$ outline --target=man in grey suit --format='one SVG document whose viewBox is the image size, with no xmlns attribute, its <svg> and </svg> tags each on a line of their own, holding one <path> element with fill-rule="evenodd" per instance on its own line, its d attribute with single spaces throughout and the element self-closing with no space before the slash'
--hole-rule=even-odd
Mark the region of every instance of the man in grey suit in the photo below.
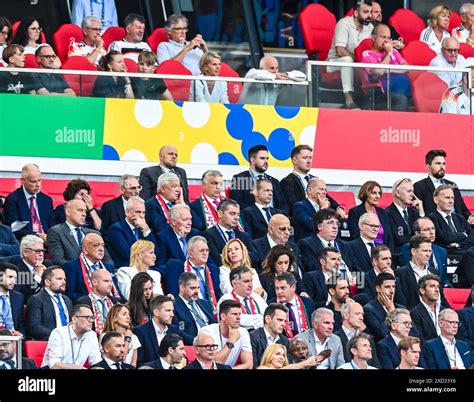
<svg viewBox="0 0 474 402">
<path fill-rule="evenodd" d="M 313 328 L 298 335 L 294 338 L 304 340 L 308 345 L 310 355 L 320 354 L 323 350 L 330 349 L 332 354 L 318 366 L 318 369 L 335 369 L 345 362 L 343 352 L 341 340 L 338 336 L 333 334 L 334 322 L 334 315 L 332 310 L 322 307 L 314 311 L 311 318 L 313 323 Z"/>
<path fill-rule="evenodd" d="M 48 252 L 54 264 L 62 266 L 67 263 L 78 258 L 82 250 L 82 241 L 87 233 L 95 233 L 101 235 L 97 231 L 90 229 L 84 227 L 86 216 L 87 207 L 84 201 L 74 199 L 67 202 L 65 208 L 66 222 L 56 225 L 48 230 L 47 245 Z M 113 262 L 106 249 L 103 262 L 113 265 Z"/>
</svg>

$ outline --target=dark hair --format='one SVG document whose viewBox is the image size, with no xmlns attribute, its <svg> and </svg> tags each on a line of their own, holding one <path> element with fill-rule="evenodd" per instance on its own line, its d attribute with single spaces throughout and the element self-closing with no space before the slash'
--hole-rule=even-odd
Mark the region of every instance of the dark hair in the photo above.
<svg viewBox="0 0 474 402">
<path fill-rule="evenodd" d="M 296 260 L 296 256 L 290 248 L 284 245 L 279 245 L 277 244 L 269 250 L 269 251 L 262 263 L 262 273 L 272 284 L 275 279 L 276 273 L 275 269 L 275 265 L 277 261 L 281 256 L 286 255 L 289 257 L 289 271 L 291 271 Z"/>
<path fill-rule="evenodd" d="M 158 355 L 161 357 L 166 357 L 168 353 L 168 349 L 171 347 L 172 349 L 176 349 L 178 346 L 179 342 L 183 341 L 182 337 L 175 333 L 171 333 L 165 335 L 160 344 L 158 350 Z"/>
<path fill-rule="evenodd" d="M 0 16 L 0 31 L 3 30 L 4 27 L 8 27 L 10 29 L 6 38 L 6 42 L 8 43 L 12 36 L 12 27 L 10 22 L 6 17 Z"/>
<path fill-rule="evenodd" d="M 74 199 L 75 195 L 81 190 L 87 190 L 90 195 L 91 191 L 91 188 L 89 184 L 86 180 L 80 179 L 74 179 L 67 183 L 66 188 L 63 193 L 63 197 L 65 201 L 69 201 L 73 199 Z"/>
<path fill-rule="evenodd" d="M 229 300 L 225 300 L 220 303 L 219 308 L 219 319 L 221 314 L 225 314 L 233 308 L 241 308 L 240 302 L 239 302 L 236 300 L 231 299 Z"/>
<path fill-rule="evenodd" d="M 329 292 L 329 288 L 330 289 L 336 290 L 336 289 L 338 282 L 343 280 L 347 281 L 347 278 L 343 275 L 340 273 L 333 273 L 335 274 L 331 274 L 329 278 L 325 281 L 327 291 Z"/>
<path fill-rule="evenodd" d="M 280 274 L 276 276 L 275 275 L 274 282 L 279 281 L 286 281 L 289 286 L 292 286 L 296 284 L 297 282 L 296 277 L 290 272 L 284 272 Z"/>
<path fill-rule="evenodd" d="M 131 25 L 136 21 L 140 22 L 141 23 L 145 23 L 145 20 L 143 16 L 138 14 L 132 13 L 126 16 L 124 20 L 124 27 L 127 27 Z"/>
<path fill-rule="evenodd" d="M 18 268 L 14 264 L 4 261 L 0 261 L 0 272 L 5 272 L 7 269 L 12 270 L 16 272 L 18 272 Z"/>
<path fill-rule="evenodd" d="M 423 243 L 427 243 L 431 244 L 431 242 L 429 238 L 423 235 L 415 235 L 411 237 L 409 243 L 409 249 L 418 249 Z"/>
<path fill-rule="evenodd" d="M 104 334 L 101 340 L 101 344 L 103 348 L 112 338 L 118 337 L 123 339 L 123 335 L 120 333 L 115 331 L 111 331 Z"/>
<path fill-rule="evenodd" d="M 163 295 L 157 295 L 151 300 L 150 304 L 150 308 L 152 312 L 156 309 L 160 309 L 163 304 L 167 302 L 172 302 L 173 300 L 171 297 Z"/>
<path fill-rule="evenodd" d="M 390 249 L 388 246 L 382 245 L 378 245 L 380 246 L 377 246 L 371 250 L 371 260 L 375 259 L 379 259 L 378 258 L 381 252 L 386 251 L 390 251 Z"/>
<path fill-rule="evenodd" d="M 251 273 L 251 272 L 248 268 L 243 266 L 239 266 L 231 270 L 229 274 L 230 283 L 235 280 L 240 280 L 241 276 L 244 274 Z"/>
<path fill-rule="evenodd" d="M 372 6 L 372 1 L 370 0 L 353 0 L 353 10 L 358 10 L 364 5 Z"/>
<path fill-rule="evenodd" d="M 384 281 L 390 280 L 395 281 L 395 276 L 389 273 L 383 272 L 376 277 L 375 283 L 375 287 L 380 287 L 382 286 Z"/>
<path fill-rule="evenodd" d="M 337 215 L 336 211 L 330 208 L 326 208 L 328 209 L 321 209 L 313 215 L 313 225 L 314 231 L 315 233 L 319 233 L 318 225 L 322 223 L 324 222 L 322 221 L 328 220 L 333 218 L 337 219 Z"/>
<path fill-rule="evenodd" d="M 76 306 L 75 304 L 70 312 L 70 319 L 73 319 L 71 318 L 80 314 L 82 308 L 86 308 L 92 311 L 92 307 L 86 304 L 76 304 Z"/>
<path fill-rule="evenodd" d="M 380 184 L 378 182 L 374 181 L 366 181 L 361 187 L 358 193 L 358 199 L 364 202 L 367 200 L 369 193 L 377 187 L 380 188 L 381 194 L 382 192 L 382 188 Z"/>
<path fill-rule="evenodd" d="M 359 339 L 364 339 L 369 341 L 370 343 L 370 335 L 367 334 L 363 332 L 361 332 L 356 336 L 352 337 L 348 342 L 346 346 L 347 350 L 352 357 L 354 356 L 351 350 L 353 349 L 357 349 L 357 344 Z"/>
<path fill-rule="evenodd" d="M 42 275 L 42 279 L 43 283 L 46 279 L 50 279 L 53 277 L 54 273 L 54 271 L 60 269 L 64 271 L 62 267 L 58 265 L 53 265 L 47 268 L 46 268 Z"/>
<path fill-rule="evenodd" d="M 218 210 L 219 211 L 225 212 L 230 206 L 237 207 L 241 208 L 240 207 L 239 205 L 235 200 L 228 198 L 224 200 L 223 200 L 219 203 Z"/>
<path fill-rule="evenodd" d="M 28 37 L 28 30 L 29 28 L 35 21 L 39 23 L 39 19 L 32 17 L 26 17 L 21 19 L 17 29 L 16 31 L 16 35 L 12 38 L 12 43 L 19 44 L 23 46 L 27 46 L 29 38 Z M 41 34 L 38 39 L 37 44 L 40 44 L 41 38 Z"/>
<path fill-rule="evenodd" d="M 261 145 L 256 145 L 252 147 L 248 150 L 248 160 L 250 163 L 250 159 L 256 157 L 257 153 L 261 151 L 267 151 L 268 153 L 268 149 L 266 145 L 259 144 Z"/>
<path fill-rule="evenodd" d="M 439 284 L 441 281 L 441 280 L 439 276 L 435 274 L 427 274 L 419 279 L 418 282 L 418 289 L 425 289 L 428 281 L 430 280 L 434 280 L 438 282 Z"/>
<path fill-rule="evenodd" d="M 434 158 L 440 156 L 445 158 L 447 157 L 447 153 L 443 150 L 441 149 L 438 149 L 434 150 L 429 150 L 425 156 L 425 162 L 427 165 L 431 165 L 432 161 L 433 163 Z"/>
<path fill-rule="evenodd" d="M 293 148 L 291 152 L 291 158 L 295 157 L 296 156 L 304 150 L 307 150 L 311 152 L 313 151 L 313 148 L 311 146 L 304 144 L 300 145 L 299 145 Z"/>
<path fill-rule="evenodd" d="M 270 179 L 266 179 L 262 178 L 263 179 L 258 179 L 256 182 L 256 190 L 258 191 L 261 187 L 263 183 L 268 183 L 272 185 L 273 188 L 273 184 L 271 180 Z"/>
<path fill-rule="evenodd" d="M 317 254 L 317 261 L 319 262 L 320 259 L 325 259 L 323 260 L 327 261 L 328 253 L 331 252 L 340 254 L 340 252 L 337 248 L 333 247 L 326 247 L 319 250 L 319 252 Z"/>
<path fill-rule="evenodd" d="M 179 276 L 178 283 L 180 285 L 187 286 L 189 282 L 195 280 L 199 280 L 197 276 L 194 272 L 184 272 Z"/>
<path fill-rule="evenodd" d="M 131 282 L 130 292 L 129 299 L 127 305 L 129 309 L 132 322 L 133 326 L 141 325 L 144 318 L 151 318 L 150 300 L 145 299 L 143 292 L 145 284 L 149 281 L 153 284 L 153 279 L 148 273 L 144 272 L 138 272 L 133 278 Z"/>
<path fill-rule="evenodd" d="M 264 317 L 269 316 L 272 318 L 275 316 L 275 312 L 278 310 L 284 311 L 286 315 L 288 312 L 288 311 L 287 307 L 282 304 L 278 303 L 270 303 L 265 310 L 263 315 Z"/>
<path fill-rule="evenodd" d="M 3 50 L 2 57 L 3 61 L 8 64 L 10 63 L 9 59 L 16 54 L 17 49 L 18 51 L 19 49 L 22 54 L 24 50 L 23 46 L 16 44 L 10 44 Z"/>
<path fill-rule="evenodd" d="M 98 69 L 101 71 L 109 71 L 109 69 L 108 65 L 112 62 L 114 57 L 122 54 L 121 52 L 114 50 L 110 50 L 109 52 L 100 58 L 98 65 Z"/>
<path fill-rule="evenodd" d="M 419 232 L 421 230 L 420 223 L 421 220 L 427 220 L 433 223 L 432 219 L 430 217 L 424 216 L 426 217 L 421 217 L 415 220 L 413 224 L 413 231 L 415 232 Z"/>
</svg>

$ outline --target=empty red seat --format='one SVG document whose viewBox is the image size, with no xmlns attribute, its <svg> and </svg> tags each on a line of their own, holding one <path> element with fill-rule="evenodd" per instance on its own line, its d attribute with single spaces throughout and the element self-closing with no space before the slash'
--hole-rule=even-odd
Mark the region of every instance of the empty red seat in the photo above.
<svg viewBox="0 0 474 402">
<path fill-rule="evenodd" d="M 413 97 L 414 102 L 418 112 L 431 113 L 439 113 L 441 101 L 444 93 L 448 87 L 446 83 L 437 76 L 436 74 L 428 72 L 420 72 L 411 82 Z"/>
<path fill-rule="evenodd" d="M 391 192 L 384 192 L 379 202 L 379 205 L 377 205 L 381 208 L 387 208 L 393 201 L 393 196 Z"/>
<path fill-rule="evenodd" d="M 456 288 L 445 288 L 443 289 L 445 297 L 452 309 L 457 310 L 464 308 L 467 301 L 471 294 L 471 289 L 467 288 L 468 289 Z"/>
<path fill-rule="evenodd" d="M 343 191 L 337 192 L 335 191 L 330 193 L 331 197 L 333 198 L 342 206 L 348 211 L 352 208 L 356 206 L 355 197 L 353 192 L 349 191 Z"/>
<path fill-rule="evenodd" d="M 127 71 L 133 73 L 137 73 L 138 71 L 138 66 L 136 62 L 135 61 L 125 57 L 124 60 L 125 66 L 126 64 Z"/>
<path fill-rule="evenodd" d="M 95 81 L 97 77 L 96 75 L 65 74 L 64 77 L 70 86 L 78 96 L 91 96 Z M 62 65 L 62 69 L 67 70 L 76 70 L 93 71 L 97 71 L 97 67 L 88 61 L 85 57 L 79 56 L 72 56 L 66 60 L 66 62 Z"/>
<path fill-rule="evenodd" d="M 185 354 L 188 361 L 188 364 L 192 363 L 196 358 L 196 352 L 194 347 L 192 346 L 185 346 Z"/>
<path fill-rule="evenodd" d="M 202 192 L 202 186 L 200 185 L 188 185 L 189 193 L 189 200 L 190 202 L 194 201 L 200 197 Z"/>
<path fill-rule="evenodd" d="M 190 80 L 170 79 L 166 78 L 168 79 L 164 79 L 165 83 L 172 96 L 175 101 L 188 101 L 190 94 L 190 88 L 191 82 Z M 155 73 L 158 74 L 188 75 L 190 76 L 192 75 L 191 71 L 186 68 L 183 64 L 176 60 L 167 60 L 162 63 L 155 69 Z"/>
<path fill-rule="evenodd" d="M 408 44 L 413 41 L 419 40 L 421 33 L 425 27 L 425 22 L 417 15 L 412 10 L 399 8 L 388 20 L 389 25 L 393 27 L 403 39 L 404 43 Z"/>
<path fill-rule="evenodd" d="M 474 214 L 474 196 L 463 196 L 464 201 L 469 210 Z"/>
<path fill-rule="evenodd" d="M 36 58 L 34 54 L 26 54 L 25 57 L 25 68 L 38 68 L 38 64 Z"/>
<path fill-rule="evenodd" d="M 43 359 L 48 343 L 48 341 L 34 341 L 30 340 L 25 342 L 25 353 L 26 357 L 32 359 L 38 367 L 41 367 Z"/>
<path fill-rule="evenodd" d="M 433 58 L 436 56 L 436 53 L 424 42 L 418 40 L 414 40 L 409 43 L 401 52 L 408 64 L 413 65 L 428 66 Z"/>
<path fill-rule="evenodd" d="M 227 82 L 228 96 L 230 103 L 237 103 L 240 97 L 242 90 L 242 82 Z M 229 77 L 240 78 L 239 74 L 228 65 L 227 63 L 221 62 L 221 68 L 219 76 L 224 77 Z"/>
<path fill-rule="evenodd" d="M 104 41 L 104 49 L 108 50 L 109 47 L 112 42 L 116 41 L 121 40 L 124 38 L 125 34 L 125 29 L 122 27 L 110 27 L 103 33 L 102 38 Z"/>
<path fill-rule="evenodd" d="M 460 15 L 456 12 L 452 10 L 451 9 L 451 14 L 449 24 L 448 32 L 451 33 L 452 30 L 457 27 L 461 25 L 462 21 Z"/>
<path fill-rule="evenodd" d="M 460 43 L 460 54 L 466 58 L 470 57 L 474 57 L 474 47 L 469 44 L 465 43 Z"/>
<path fill-rule="evenodd" d="M 166 32 L 165 28 L 156 28 L 146 40 L 146 41 L 150 47 L 153 52 L 156 53 L 158 47 L 161 42 L 168 42 L 169 40 L 168 36 Z"/>
</svg>

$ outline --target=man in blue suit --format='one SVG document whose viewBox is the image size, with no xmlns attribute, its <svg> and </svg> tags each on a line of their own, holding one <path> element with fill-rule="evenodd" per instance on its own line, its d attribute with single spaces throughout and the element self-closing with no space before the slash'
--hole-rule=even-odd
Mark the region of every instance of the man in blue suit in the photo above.
<svg viewBox="0 0 474 402">
<path fill-rule="evenodd" d="M 460 322 L 458 336 L 457 334 L 458 339 L 462 340 L 466 342 L 470 345 L 471 349 L 474 349 L 474 306 L 470 306 L 458 311 Z"/>
<path fill-rule="evenodd" d="M 5 257 L 12 256 L 20 254 L 19 245 L 18 241 L 14 235 L 10 227 L 2 224 L 0 224 L 0 257 Z"/>
<path fill-rule="evenodd" d="M 8 262 L 0 261 L 0 327 L 3 327 L 11 331 L 13 335 L 25 335 L 25 329 L 23 313 L 24 298 L 22 294 L 13 290 L 15 286 L 17 278 L 17 270 L 16 266 Z"/>
<path fill-rule="evenodd" d="M 138 240 L 147 240 L 156 244 L 154 236 L 145 220 L 145 202 L 140 197 L 136 196 L 130 198 L 127 202 L 126 210 L 125 214 L 126 216 L 125 220 L 116 223 L 110 226 L 105 237 L 108 249 L 117 269 L 126 266 L 130 266 L 130 247 Z"/>
<path fill-rule="evenodd" d="M 185 355 L 185 347 L 182 339 L 179 335 L 174 333 L 171 333 L 164 336 L 158 348 L 158 353 L 159 357 L 155 360 L 150 362 L 146 362 L 143 366 L 149 367 L 156 370 L 160 370 L 179 369 L 175 366 L 180 365 Z"/>
<path fill-rule="evenodd" d="M 158 246 L 157 256 L 158 260 L 157 265 L 165 265 L 170 259 L 185 261 L 188 256 L 187 245 L 188 240 L 197 235 L 199 235 L 199 232 L 191 227 L 193 218 L 191 214 L 190 207 L 183 203 L 172 206 L 169 212 L 170 220 L 170 226 L 159 233 L 157 240 Z"/>
<path fill-rule="evenodd" d="M 168 334 L 177 334 L 182 337 L 186 345 L 192 345 L 193 338 L 182 331 L 172 324 L 174 313 L 173 301 L 170 297 L 162 295 L 158 295 L 151 300 L 150 307 L 153 315 L 152 320 L 135 328 L 134 331 L 140 342 L 141 346 L 138 350 L 138 358 L 137 365 L 140 366 L 147 362 L 155 361 L 159 356 L 159 346 L 163 338 Z"/>
<path fill-rule="evenodd" d="M 28 234 L 37 234 L 45 240 L 48 229 L 55 225 L 53 202 L 52 198 L 41 192 L 41 187 L 42 175 L 38 166 L 34 164 L 28 164 L 22 167 L 21 176 L 22 186 L 8 195 L 5 201 L 4 208 L 5 224 L 12 227 L 13 232 L 18 240 Z M 29 222 L 23 227 L 20 222 Z"/>
<path fill-rule="evenodd" d="M 214 309 L 212 303 L 208 300 L 198 298 L 200 288 L 198 277 L 192 272 L 183 272 L 179 278 L 179 296 L 175 298 L 173 302 L 175 311 L 173 319 L 173 324 L 194 338 L 198 334 L 199 330 L 205 326 L 216 322 L 214 315 Z"/>
<path fill-rule="evenodd" d="M 425 343 L 422 348 L 422 356 L 424 360 L 424 367 L 430 369 L 470 369 L 473 363 L 473 356 L 469 346 L 465 341 L 454 339 L 458 332 L 459 324 L 458 314 L 453 309 L 445 309 L 440 312 L 439 318 L 440 336 Z"/>
</svg>

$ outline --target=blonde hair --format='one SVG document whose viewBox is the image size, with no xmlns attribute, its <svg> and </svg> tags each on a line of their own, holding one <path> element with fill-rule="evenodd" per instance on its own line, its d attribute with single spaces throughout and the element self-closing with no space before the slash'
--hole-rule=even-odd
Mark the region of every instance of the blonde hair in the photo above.
<svg viewBox="0 0 474 402">
<path fill-rule="evenodd" d="M 273 344 L 268 346 L 267 346 L 261 360 L 260 367 L 274 368 L 271 364 L 271 362 L 275 355 L 278 348 L 282 349 L 284 353 L 284 362 L 283 367 L 285 367 L 289 364 L 287 354 L 287 350 L 285 346 L 280 344 Z"/>
<path fill-rule="evenodd" d="M 147 251 L 154 249 L 155 247 L 154 243 L 150 241 L 146 240 L 137 240 L 131 247 L 130 262 L 130 266 L 134 266 L 137 267 L 142 264 L 141 263 L 142 254 Z"/>
<path fill-rule="evenodd" d="M 440 5 L 435 7 L 430 11 L 429 20 L 428 18 L 427 22 L 430 27 L 434 28 L 438 26 L 438 24 L 437 20 L 439 15 L 446 11 L 450 14 L 448 15 L 451 16 L 451 12 L 450 8 L 444 5 Z"/>
<path fill-rule="evenodd" d="M 245 245 L 241 240 L 236 238 L 231 240 L 226 243 L 223 249 L 221 256 L 223 266 L 230 268 L 232 271 L 232 264 L 228 256 L 228 250 L 231 244 L 235 242 L 239 243 L 241 247 L 242 251 L 242 260 L 239 265 L 239 267 L 245 267 L 249 269 L 253 268 L 252 267 L 247 247 Z"/>
<path fill-rule="evenodd" d="M 202 56 L 199 63 L 200 70 L 204 75 L 204 67 L 210 63 L 213 58 L 217 58 L 217 59 L 221 60 L 221 56 L 218 53 L 209 51 Z"/>
</svg>

